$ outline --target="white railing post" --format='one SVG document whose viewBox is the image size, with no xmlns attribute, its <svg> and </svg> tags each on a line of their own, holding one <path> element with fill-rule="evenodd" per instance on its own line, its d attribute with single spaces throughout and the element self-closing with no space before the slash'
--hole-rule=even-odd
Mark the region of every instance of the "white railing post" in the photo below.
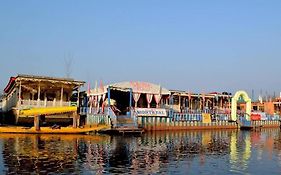
<svg viewBox="0 0 281 175">
<path fill-rule="evenodd" d="M 40 84 L 39 82 L 38 88 L 38 92 L 37 101 L 37 105 L 40 106 L 40 93 L 41 89 Z"/>
</svg>

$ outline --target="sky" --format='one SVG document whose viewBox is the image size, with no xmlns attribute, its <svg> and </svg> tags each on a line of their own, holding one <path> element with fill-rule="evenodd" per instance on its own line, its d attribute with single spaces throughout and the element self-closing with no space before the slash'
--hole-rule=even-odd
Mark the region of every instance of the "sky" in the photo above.
<svg viewBox="0 0 281 175">
<path fill-rule="evenodd" d="M 144 81 L 158 84 L 169 89 L 186 90 L 194 92 L 220 92 L 224 91 L 233 92 L 241 89 L 250 92 L 254 91 L 256 96 L 260 93 L 279 94 L 281 90 L 281 0 L 275 0 L 145 0 L 82 0 L 50 0 L 46 1 L 30 0 L 0 0 L 0 89 L 4 89 L 10 77 L 19 74 L 29 74 L 62 77 L 66 76 L 68 67 L 70 76 L 78 80 L 83 80 L 90 83 L 92 88 L 96 81 L 106 84 L 124 81 Z M 70 62 L 70 67 L 65 63 Z"/>
</svg>

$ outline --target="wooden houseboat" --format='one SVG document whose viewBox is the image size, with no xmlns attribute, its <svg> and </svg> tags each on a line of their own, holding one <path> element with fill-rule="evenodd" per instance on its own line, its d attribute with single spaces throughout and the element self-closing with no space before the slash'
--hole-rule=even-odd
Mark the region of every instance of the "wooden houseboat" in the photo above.
<svg viewBox="0 0 281 175">
<path fill-rule="evenodd" d="M 147 130 L 167 130 L 190 129 L 219 128 L 237 128 L 237 123 L 229 123 L 230 117 L 230 104 L 231 94 L 221 93 L 197 94 L 180 91 L 169 90 L 153 83 L 141 82 L 122 82 L 96 88 L 88 91 L 87 94 L 88 97 L 85 104 L 81 109 L 81 113 L 87 116 L 87 124 L 91 125 L 108 121 L 112 122 L 112 127 L 129 126 L 128 123 L 141 127 Z M 214 113 L 216 117 L 211 118 Z"/>
<path fill-rule="evenodd" d="M 171 94 L 172 98 L 171 104 L 174 111 L 174 112 L 181 113 L 194 113 L 198 112 L 201 113 L 211 113 L 228 115 L 228 120 L 230 119 L 229 117 L 231 105 L 231 99 L 232 97 L 231 93 L 224 92 L 222 93 L 215 92 L 207 93 L 194 93 L 183 91 L 181 91 L 171 90 Z"/>
<path fill-rule="evenodd" d="M 13 123 L 17 124 L 22 123 L 33 123 L 34 119 L 34 116 L 41 116 L 42 122 L 46 122 L 55 123 L 60 122 L 64 123 L 71 122 L 73 114 L 77 112 L 78 101 L 79 91 L 80 87 L 84 85 L 85 82 L 81 81 L 77 81 L 73 79 L 69 78 L 59 78 L 42 76 L 28 75 L 24 75 L 20 74 L 15 77 L 11 77 L 9 82 L 4 90 L 4 96 L 2 100 L 2 109 L 5 114 L 4 121 L 7 123 Z"/>
<path fill-rule="evenodd" d="M 150 117 L 157 117 L 155 116 L 167 117 L 168 103 L 170 94 L 169 90 L 166 89 L 158 85 L 152 83 L 142 82 L 120 82 L 122 83 L 117 83 L 99 87 L 91 90 L 87 92 L 87 103 L 81 109 L 81 114 L 86 115 L 87 120 L 86 124 L 90 125 L 104 122 L 110 120 L 112 125 L 112 129 L 125 128 L 138 128 L 140 125 L 139 121 L 145 120 L 145 118 Z"/>
</svg>

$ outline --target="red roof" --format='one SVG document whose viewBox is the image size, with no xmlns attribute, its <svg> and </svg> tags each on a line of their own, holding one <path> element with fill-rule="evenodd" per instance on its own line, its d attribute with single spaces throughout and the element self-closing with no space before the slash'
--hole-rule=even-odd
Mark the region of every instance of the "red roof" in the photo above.
<svg viewBox="0 0 281 175">
<path fill-rule="evenodd" d="M 210 92 L 212 93 L 208 93 L 211 94 L 221 94 L 217 92 Z"/>
<path fill-rule="evenodd" d="M 4 92 L 7 93 L 8 93 L 10 89 L 11 89 L 15 82 L 16 78 L 17 77 L 10 77 L 10 79 L 8 85 L 5 87 Z"/>
</svg>

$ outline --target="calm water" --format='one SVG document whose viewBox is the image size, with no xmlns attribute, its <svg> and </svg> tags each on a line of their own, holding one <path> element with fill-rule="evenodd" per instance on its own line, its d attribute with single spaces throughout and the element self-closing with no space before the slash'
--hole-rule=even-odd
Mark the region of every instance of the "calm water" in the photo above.
<svg viewBox="0 0 281 175">
<path fill-rule="evenodd" d="M 264 130 L 252 132 L 248 131 L 225 130 L 223 131 L 203 131 L 167 132 L 147 133 L 140 137 L 122 137 L 101 135 L 87 136 L 63 135 L 16 135 L 0 134 L 0 174 L 109 174 L 213 174 L 281 174 L 281 134 L 279 129 L 264 129 Z"/>
</svg>

